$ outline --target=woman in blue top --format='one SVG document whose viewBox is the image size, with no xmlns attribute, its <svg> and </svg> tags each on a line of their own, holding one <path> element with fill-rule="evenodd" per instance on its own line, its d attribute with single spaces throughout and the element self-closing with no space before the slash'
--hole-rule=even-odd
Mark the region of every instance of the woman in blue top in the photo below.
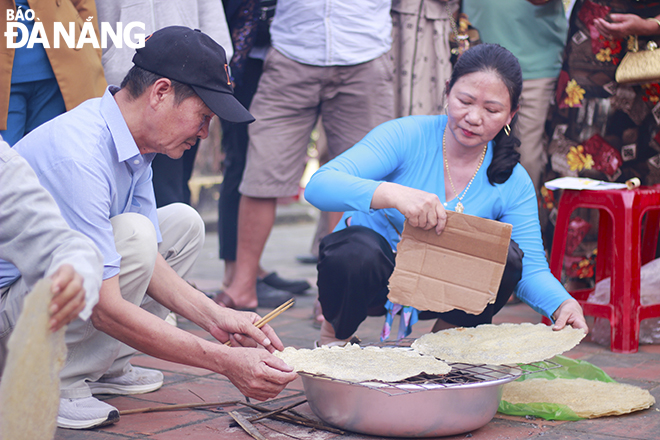
<svg viewBox="0 0 660 440">
<path fill-rule="evenodd" d="M 323 211 L 346 211 L 339 225 L 321 244 L 318 267 L 318 289 L 325 319 L 321 332 L 321 344 L 349 339 L 367 315 L 384 315 L 387 298 L 387 283 L 394 267 L 395 253 L 405 219 L 410 225 L 441 233 L 446 223 L 446 209 L 513 224 L 509 257 L 497 299 L 479 315 L 471 315 L 459 310 L 444 313 L 420 312 L 419 319 L 439 318 L 435 330 L 448 326 L 472 326 L 491 322 L 493 316 L 506 302 L 515 289 L 519 298 L 540 313 L 554 319 L 556 330 L 568 324 L 588 331 L 581 307 L 550 273 L 542 244 L 534 185 L 519 162 L 519 155 L 515 149 L 521 142 L 510 134 L 510 125 L 517 110 L 522 86 L 522 75 L 517 59 L 507 50 L 497 45 L 483 44 L 466 51 L 460 58 L 447 85 L 447 116 L 413 116 L 390 121 L 377 127 L 356 145 L 317 171 L 307 185 L 304 197 Z"/>
</svg>

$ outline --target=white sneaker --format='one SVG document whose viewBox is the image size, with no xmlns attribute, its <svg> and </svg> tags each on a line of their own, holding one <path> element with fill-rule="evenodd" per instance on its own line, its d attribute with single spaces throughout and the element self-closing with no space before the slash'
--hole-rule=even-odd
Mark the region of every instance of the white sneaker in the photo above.
<svg viewBox="0 0 660 440">
<path fill-rule="evenodd" d="M 123 395 L 130 394 L 140 394 L 152 392 L 160 388 L 163 384 L 163 373 L 157 370 L 147 369 L 133 366 L 129 364 L 126 373 L 120 376 L 112 377 L 102 376 L 98 381 L 88 383 L 93 394 L 119 394 Z"/>
<path fill-rule="evenodd" d="M 77 399 L 69 399 L 61 398 L 57 420 L 58 427 L 72 429 L 84 429 L 98 427 L 112 424 L 118 421 L 120 417 L 119 412 L 116 408 L 93 397 L 88 397 Z"/>
</svg>

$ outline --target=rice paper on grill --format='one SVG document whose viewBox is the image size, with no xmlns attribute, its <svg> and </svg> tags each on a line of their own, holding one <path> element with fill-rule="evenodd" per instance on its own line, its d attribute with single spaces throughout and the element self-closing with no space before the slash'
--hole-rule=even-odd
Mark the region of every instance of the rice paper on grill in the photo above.
<svg viewBox="0 0 660 440">
<path fill-rule="evenodd" d="M 295 370 L 293 371 L 327 376 L 331 378 L 353 382 L 376 381 L 395 382 L 424 373 L 431 375 L 444 375 L 450 371 L 451 367 L 444 362 L 430 356 L 426 356 L 410 349 L 373 347 L 361 347 L 356 344 L 349 344 L 344 347 L 329 347 L 325 346 L 311 350 L 288 347 L 282 352 L 276 352 L 275 355 L 283 360 Z"/>
<path fill-rule="evenodd" d="M 585 336 L 585 332 L 581 329 L 574 329 L 568 326 L 561 330 L 555 332 L 549 325 L 528 323 L 516 324 L 507 323 L 498 325 L 486 324 L 471 328 L 454 328 L 424 335 L 413 342 L 412 348 L 420 353 L 434 356 L 447 362 L 457 362 L 462 363 L 500 365 L 537 362 L 545 360 L 569 350 L 578 344 Z"/>
</svg>

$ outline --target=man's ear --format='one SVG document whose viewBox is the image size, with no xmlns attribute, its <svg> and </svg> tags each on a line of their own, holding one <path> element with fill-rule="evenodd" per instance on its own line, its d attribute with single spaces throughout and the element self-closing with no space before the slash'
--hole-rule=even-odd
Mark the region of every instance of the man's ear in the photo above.
<svg viewBox="0 0 660 440">
<path fill-rule="evenodd" d="M 150 89 L 149 93 L 149 97 L 150 103 L 152 107 L 156 108 L 164 103 L 172 96 L 174 92 L 172 84 L 170 80 L 166 78 L 160 78 L 153 83 Z"/>
</svg>

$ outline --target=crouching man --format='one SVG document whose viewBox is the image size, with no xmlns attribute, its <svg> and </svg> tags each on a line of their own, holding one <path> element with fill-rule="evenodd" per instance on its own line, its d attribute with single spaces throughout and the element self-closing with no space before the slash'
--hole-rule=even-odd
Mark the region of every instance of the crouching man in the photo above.
<svg viewBox="0 0 660 440">
<path fill-rule="evenodd" d="M 185 27 L 171 26 L 160 30 L 148 37 L 144 47 L 136 50 L 132 67 L 120 87 L 109 86 L 103 97 L 90 100 L 34 130 L 14 147 L 36 171 L 42 185 L 52 194 L 69 226 L 92 239 L 104 256 L 103 280 L 91 321 L 73 320 L 67 331 L 68 358 L 61 374 L 61 396 L 58 425 L 65 428 L 82 429 L 115 422 L 120 416 L 115 408 L 94 398 L 95 393 L 135 394 L 154 391 L 163 384 L 162 372 L 132 366 L 130 361 L 136 350 L 165 360 L 203 368 L 225 375 L 244 395 L 262 400 L 275 396 L 296 376 L 285 363 L 270 353 L 284 347 L 269 325 L 258 330 L 254 325 L 260 316 L 221 307 L 183 280 L 203 246 L 204 226 L 199 214 L 187 205 L 173 204 L 156 210 L 150 164 L 157 152 L 177 159 L 199 139 L 207 138 L 210 118 L 215 114 L 230 122 L 251 122 L 254 118 L 234 98 L 224 50 L 207 35 Z M 164 318 L 171 310 L 202 327 L 220 342 L 232 341 L 231 347 L 205 340 L 164 322 Z"/>
</svg>

